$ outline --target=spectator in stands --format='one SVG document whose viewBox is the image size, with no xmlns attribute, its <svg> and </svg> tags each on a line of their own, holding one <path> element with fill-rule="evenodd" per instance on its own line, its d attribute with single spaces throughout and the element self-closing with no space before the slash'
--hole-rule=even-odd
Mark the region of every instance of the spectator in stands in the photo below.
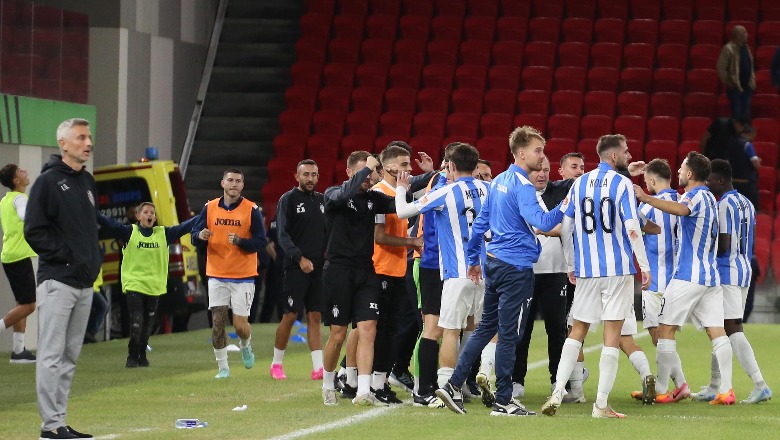
<svg viewBox="0 0 780 440">
<path fill-rule="evenodd" d="M 700 143 L 700 151 L 711 160 L 718 159 L 728 159 L 729 144 L 743 131 L 745 126 L 749 125 L 749 121 L 729 118 L 719 118 L 714 120 L 708 128 L 703 134 Z"/>
<path fill-rule="evenodd" d="M 738 119 L 750 119 L 750 107 L 752 95 L 756 87 L 755 77 L 753 65 L 753 57 L 747 44 L 748 34 L 744 27 L 738 25 L 733 28 L 731 40 L 723 46 L 716 66 L 720 79 L 726 88 L 726 93 L 730 102 L 732 117 Z"/>
<path fill-rule="evenodd" d="M 780 89 L 780 47 L 778 47 L 773 58 L 770 69 L 770 78 L 772 83 L 776 88 Z"/>
</svg>

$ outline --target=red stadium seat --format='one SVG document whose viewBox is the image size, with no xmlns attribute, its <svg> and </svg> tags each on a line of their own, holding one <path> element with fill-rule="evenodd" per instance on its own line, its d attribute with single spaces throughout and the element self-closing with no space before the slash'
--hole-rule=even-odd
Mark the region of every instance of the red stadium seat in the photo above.
<svg viewBox="0 0 780 440">
<path fill-rule="evenodd" d="M 658 40 L 658 22 L 655 20 L 637 19 L 628 21 L 627 30 L 627 41 L 630 43 L 645 43 L 653 45 L 656 45 Z"/>
<path fill-rule="evenodd" d="M 656 69 L 654 73 L 653 83 L 654 83 L 654 92 L 670 92 L 680 94 L 685 94 L 685 71 L 680 69 L 663 68 L 661 69 Z"/>
<path fill-rule="evenodd" d="M 658 158 L 666 159 L 669 163 L 673 175 L 676 174 L 677 168 L 677 149 L 678 143 L 675 141 L 655 140 L 651 140 L 644 146 L 644 160 L 648 162 L 651 160 Z"/>
<path fill-rule="evenodd" d="M 682 115 L 682 97 L 679 93 L 665 92 L 660 92 L 652 94 L 650 102 L 651 112 L 651 116 L 666 116 L 679 119 Z"/>
<path fill-rule="evenodd" d="M 413 132 L 415 136 L 424 136 L 443 137 L 445 132 L 446 113 L 425 112 L 420 112 L 415 115 L 413 119 Z"/>
<path fill-rule="evenodd" d="M 322 14 L 314 13 L 307 13 L 300 17 L 300 23 L 301 37 L 304 38 L 320 39 L 326 41 L 330 39 L 331 29 L 331 18 Z"/>
<path fill-rule="evenodd" d="M 296 43 L 296 50 L 297 61 L 309 62 L 319 64 L 321 65 L 325 63 L 326 59 L 326 50 L 327 40 L 324 40 L 316 38 L 300 38 Z"/>
<path fill-rule="evenodd" d="M 756 210 L 766 213 L 770 215 L 774 215 L 775 209 L 773 197 L 774 193 L 770 191 L 766 190 L 759 190 L 759 208 Z M 759 278 L 759 282 L 761 282 L 761 278 Z"/>
<path fill-rule="evenodd" d="M 688 66 L 688 46 L 679 44 L 662 44 L 658 46 L 657 53 L 657 62 L 659 68 L 672 68 L 676 69 L 687 70 Z"/>
<path fill-rule="evenodd" d="M 555 166 L 555 162 L 565 154 L 576 151 L 576 143 L 573 139 L 548 138 L 545 147 L 545 155 L 554 163 L 550 164 Z"/>
<path fill-rule="evenodd" d="M 454 67 L 449 65 L 442 65 L 432 64 L 424 67 L 422 75 L 422 86 L 428 88 L 441 88 L 451 90 L 453 86 L 454 76 Z"/>
<path fill-rule="evenodd" d="M 541 133 L 545 133 L 547 129 L 548 119 L 547 115 L 529 114 L 520 114 L 514 117 L 514 127 L 528 126 L 532 127 L 536 129 Z"/>
<path fill-rule="evenodd" d="M 328 45 L 328 60 L 332 63 L 357 64 L 360 56 L 360 43 L 362 39 L 342 38 L 331 39 Z"/>
<path fill-rule="evenodd" d="M 372 137 L 376 136 L 378 123 L 378 113 L 361 111 L 353 111 L 347 115 L 346 124 L 346 133 L 350 135 L 360 135 Z"/>
<path fill-rule="evenodd" d="M 728 14 L 731 20 L 738 20 L 757 21 L 759 5 L 759 0 L 742 0 L 736 1 L 732 0 L 732 1 L 727 2 L 728 6 L 727 8 Z"/>
<path fill-rule="evenodd" d="M 449 110 L 450 91 L 446 89 L 432 88 L 426 88 L 419 91 L 417 95 L 417 111 L 422 112 L 434 112 L 447 114 Z"/>
<path fill-rule="evenodd" d="M 320 89 L 318 97 L 318 108 L 321 110 L 332 110 L 345 113 L 349 110 L 349 101 L 351 94 L 351 87 L 346 87 L 332 86 L 330 87 L 324 87 Z"/>
<path fill-rule="evenodd" d="M 766 70 L 771 68 L 771 63 L 775 53 L 777 49 L 777 46 L 765 46 L 757 48 L 754 58 L 755 62 L 755 70 Z"/>
<path fill-rule="evenodd" d="M 447 40 L 460 41 L 462 35 L 463 17 L 453 16 L 435 16 L 431 23 L 431 41 L 442 40 Z"/>
<path fill-rule="evenodd" d="M 755 72 L 756 86 L 755 94 L 776 94 L 778 91 L 772 83 L 771 84 L 770 71 L 768 70 L 759 70 Z"/>
<path fill-rule="evenodd" d="M 425 44 L 418 40 L 409 40 L 401 39 L 396 41 L 394 51 L 395 62 L 400 64 L 423 65 L 425 61 Z"/>
<path fill-rule="evenodd" d="M 329 63 L 324 66 L 322 74 L 322 81 L 324 86 L 338 86 L 351 88 L 354 82 L 355 72 L 355 65 L 351 64 Z"/>
<path fill-rule="evenodd" d="M 775 46 L 780 45 L 780 21 L 765 21 L 760 24 L 758 30 L 758 44 L 763 45 L 768 45 Z"/>
<path fill-rule="evenodd" d="M 522 76 L 522 81 L 523 89 L 528 90 L 536 90 L 551 91 L 552 87 L 552 69 L 545 67 L 538 67 L 532 66 L 523 69 Z"/>
<path fill-rule="evenodd" d="M 725 15 L 725 7 L 724 2 L 709 0 L 696 0 L 696 15 L 699 20 L 711 20 L 723 22 Z"/>
<path fill-rule="evenodd" d="M 659 34 L 660 38 L 660 43 L 665 44 L 681 44 L 687 46 L 690 44 L 691 36 L 691 25 L 689 20 L 668 19 L 661 22 Z"/>
<path fill-rule="evenodd" d="M 498 19 L 496 26 L 496 41 L 512 41 L 524 43 L 526 40 L 528 20 L 527 16 L 505 16 Z M 515 0 L 507 0 L 511 2 Z"/>
<path fill-rule="evenodd" d="M 687 91 L 690 93 L 695 92 L 702 93 L 719 94 L 719 78 L 716 70 L 712 69 L 690 69 L 687 74 Z"/>
<path fill-rule="evenodd" d="M 765 142 L 780 143 L 780 126 L 777 120 L 762 118 L 756 118 L 751 121 L 752 126 L 756 129 L 756 134 L 755 141 Z"/>
<path fill-rule="evenodd" d="M 401 2 L 397 0 L 390 1 L 382 0 L 370 0 L 370 10 L 372 15 L 367 18 L 371 18 L 373 16 L 389 16 L 393 17 L 397 19 L 400 14 Z"/>
<path fill-rule="evenodd" d="M 521 71 L 519 67 L 513 66 L 492 66 L 488 73 L 488 88 L 493 89 L 497 88 L 501 89 L 518 90 L 521 76 Z"/>
<path fill-rule="evenodd" d="M 583 100 L 582 93 L 578 91 L 566 90 L 553 92 L 551 99 L 551 110 L 553 115 L 559 115 L 563 114 L 576 116 L 578 119 L 582 114 Z"/>
<path fill-rule="evenodd" d="M 494 18 L 497 16 L 499 8 L 499 0 L 468 0 L 468 7 L 469 15 L 473 17 L 483 17 Z"/>
<path fill-rule="evenodd" d="M 322 110 L 314 113 L 312 117 L 312 131 L 316 134 L 331 135 L 336 136 L 340 139 L 344 131 L 345 119 L 345 112 Z"/>
<path fill-rule="evenodd" d="M 590 67 L 606 67 L 618 69 L 622 67 L 622 45 L 614 43 L 596 43 L 591 46 L 590 55 L 591 62 Z"/>
<path fill-rule="evenodd" d="M 682 162 L 687 156 L 690 152 L 694 151 L 699 152 L 700 150 L 699 141 L 682 141 L 678 147 L 678 163 L 682 163 Z"/>
<path fill-rule="evenodd" d="M 602 18 L 594 22 L 594 38 L 596 43 L 614 43 L 622 45 L 625 40 L 625 22 L 623 19 L 611 18 Z"/>
<path fill-rule="evenodd" d="M 595 16 L 596 0 L 566 0 L 566 11 L 568 17 L 591 19 Z M 590 40 L 586 41 L 590 43 Z"/>
<path fill-rule="evenodd" d="M 548 120 L 548 129 L 547 131 L 548 137 L 554 138 L 575 140 L 579 138 L 578 117 L 570 115 L 551 115 Z"/>
<path fill-rule="evenodd" d="M 372 63 L 381 64 L 387 66 L 391 64 L 393 56 L 393 40 L 385 39 L 367 39 L 363 41 L 361 48 L 361 56 L 363 63 Z"/>
<path fill-rule="evenodd" d="M 651 69 L 641 68 L 627 68 L 622 70 L 621 75 L 621 91 L 638 91 L 648 93 L 652 92 L 653 73 Z"/>
<path fill-rule="evenodd" d="M 555 71 L 555 82 L 557 90 L 572 90 L 582 92 L 585 90 L 586 78 L 586 69 L 579 67 L 569 67 L 566 66 L 560 67 Z"/>
<path fill-rule="evenodd" d="M 473 40 L 484 41 L 492 43 L 495 35 L 496 21 L 495 16 L 491 17 L 483 16 L 471 16 L 466 18 L 464 23 L 465 35 L 465 40 Z"/>
<path fill-rule="evenodd" d="M 600 17 L 604 17 L 618 19 L 625 21 L 628 17 L 628 2 L 623 1 L 605 0 L 598 0 L 597 13 Z"/>
<path fill-rule="evenodd" d="M 588 54 L 589 50 L 587 44 L 579 42 L 566 42 L 559 45 L 558 50 L 558 61 L 560 66 L 576 67 L 581 68 L 588 68 Z"/>
<path fill-rule="evenodd" d="M 495 160 L 496 158 L 500 158 L 504 159 L 507 155 L 509 151 L 507 139 L 500 137 L 485 137 L 480 139 L 476 142 L 476 146 L 480 154 L 480 158 L 489 158 Z M 494 174 L 497 174 L 501 168 L 492 167 Z"/>
<path fill-rule="evenodd" d="M 612 133 L 613 124 L 613 120 L 611 117 L 600 115 L 585 115 L 580 122 L 580 131 L 582 139 L 597 139 L 603 135 Z"/>
<path fill-rule="evenodd" d="M 572 14 L 568 14 L 570 18 L 565 19 L 562 23 L 561 28 L 563 38 L 563 42 L 576 42 L 590 44 L 592 40 L 593 30 L 593 22 L 592 18 L 572 18 Z"/>
<path fill-rule="evenodd" d="M 589 154 L 592 155 L 596 152 L 598 140 L 596 139 L 591 139 L 581 139 L 577 144 L 576 151 L 581 153 L 585 155 Z M 586 172 L 595 169 L 598 165 L 598 163 L 590 162 L 584 162 L 584 168 Z"/>
<path fill-rule="evenodd" d="M 387 87 L 388 71 L 388 66 L 376 64 L 361 64 L 357 66 L 355 75 L 356 85 L 359 87 L 376 87 L 384 89 Z"/>
<path fill-rule="evenodd" d="M 291 66 L 290 72 L 291 82 L 291 86 L 320 87 L 321 81 L 322 66 L 321 64 L 302 61 L 303 62 L 297 62 Z"/>
<path fill-rule="evenodd" d="M 333 19 L 333 23 L 332 30 L 334 39 L 350 39 L 360 41 L 363 39 L 365 21 L 364 17 L 353 15 L 336 15 Z"/>
<path fill-rule="evenodd" d="M 660 17 L 661 5 L 659 0 L 631 0 L 631 14 L 634 19 L 645 19 L 658 21 Z"/>
<path fill-rule="evenodd" d="M 512 115 L 506 114 L 489 113 L 484 115 L 483 115 L 480 121 L 480 132 L 482 137 L 508 137 L 512 130 Z"/>
<path fill-rule="evenodd" d="M 615 92 L 605 91 L 592 91 L 585 94 L 584 101 L 584 109 L 585 115 L 601 115 L 611 117 L 615 116 L 616 100 Z"/>
<path fill-rule="evenodd" d="M 315 108 L 316 100 L 318 89 L 313 87 L 293 86 L 295 87 L 289 87 L 285 93 L 286 108 L 289 110 L 302 110 L 310 112 L 314 112 Z"/>
<path fill-rule="evenodd" d="M 358 16 L 364 18 L 368 13 L 368 2 L 364 0 L 337 0 L 337 14 L 342 15 L 351 15 Z"/>
<path fill-rule="evenodd" d="M 763 164 L 773 167 L 776 167 L 778 163 L 778 158 L 779 154 L 777 145 L 770 142 L 753 142 L 754 147 L 757 155 L 761 158 Z"/>
<path fill-rule="evenodd" d="M 273 141 L 274 150 L 277 156 L 278 156 L 282 153 L 288 156 L 303 157 L 305 152 L 306 143 L 308 139 L 308 134 L 286 133 L 281 133 L 275 137 Z"/>
<path fill-rule="evenodd" d="M 388 76 L 389 82 L 389 87 L 403 87 L 417 89 L 419 88 L 420 84 L 422 65 L 420 64 L 395 64 L 390 67 Z"/>
<path fill-rule="evenodd" d="M 382 113 L 382 105 L 384 100 L 385 88 L 375 87 L 358 87 L 352 91 L 352 98 L 350 101 L 352 110 L 370 112 L 377 114 Z"/>
<path fill-rule="evenodd" d="M 464 17 L 466 14 L 466 2 L 463 0 L 435 0 L 437 15 L 443 16 Z"/>
<path fill-rule="evenodd" d="M 634 115 L 646 118 L 648 114 L 649 104 L 649 95 L 643 92 L 623 92 L 618 95 L 617 102 L 618 115 Z"/>
<path fill-rule="evenodd" d="M 476 89 L 481 91 L 485 89 L 486 85 L 487 71 L 488 71 L 487 67 L 483 66 L 464 65 L 457 68 L 455 74 L 455 89 Z M 519 80 L 519 68 L 518 70 L 518 82 Z"/>
<path fill-rule="evenodd" d="M 674 142 L 676 144 L 679 140 L 679 135 L 680 123 L 678 118 L 666 116 L 653 116 L 647 122 L 647 130 L 648 140 L 666 140 Z"/>
<path fill-rule="evenodd" d="M 690 64 L 693 69 L 711 69 L 715 67 L 717 63 L 717 60 L 720 54 L 721 47 L 710 44 L 697 44 L 690 47 Z"/>
<path fill-rule="evenodd" d="M 694 141 L 699 142 L 711 123 L 711 119 L 702 117 L 687 117 L 682 120 L 681 127 L 682 141 Z"/>
<path fill-rule="evenodd" d="M 523 44 L 515 41 L 499 41 L 493 44 L 492 52 L 493 54 L 493 64 L 498 65 L 518 67 L 522 66 L 523 52 Z"/>
<path fill-rule="evenodd" d="M 723 44 L 724 40 L 723 27 L 722 21 L 708 20 L 699 20 L 694 22 L 692 31 L 693 35 L 693 44 L 698 45 L 705 44 L 718 46 Z"/>
<path fill-rule="evenodd" d="M 515 113 L 516 92 L 512 90 L 500 89 L 493 89 L 487 91 L 484 95 L 484 113 L 501 113 L 514 115 Z"/>
<path fill-rule="evenodd" d="M 776 119 L 780 118 L 780 97 L 775 94 L 757 94 L 752 97 L 751 112 L 752 117 L 757 118 L 769 118 Z"/>
<path fill-rule="evenodd" d="M 478 89 L 470 89 L 465 88 L 454 90 L 451 97 L 451 107 L 453 113 L 470 113 L 480 116 L 483 112 L 483 98 L 485 95 L 485 91 Z"/>
<path fill-rule="evenodd" d="M 617 69 L 605 67 L 594 67 L 589 70 L 588 75 L 588 90 L 593 91 L 609 91 L 613 92 L 619 89 L 619 74 Z"/>
<path fill-rule="evenodd" d="M 433 14 L 434 4 L 434 0 L 403 0 L 402 2 L 403 6 L 402 11 L 402 15 L 424 16 L 431 17 Z"/>
<path fill-rule="evenodd" d="M 477 138 L 480 116 L 476 114 L 468 113 L 453 113 L 448 116 L 446 121 L 447 135 L 450 137 Z"/>
<path fill-rule="evenodd" d="M 554 18 L 553 16 L 546 17 L 538 17 L 530 20 L 528 26 L 528 42 L 544 41 L 553 43 L 557 45 L 559 39 L 561 22 L 559 18 Z"/>
<path fill-rule="evenodd" d="M 776 168 L 768 166 L 760 166 L 758 171 L 759 177 L 758 186 L 760 190 L 764 190 L 768 191 L 773 194 L 775 193 L 776 179 Z"/>
<path fill-rule="evenodd" d="M 534 42 L 530 42 L 525 45 L 525 52 L 524 61 L 526 66 L 542 66 L 552 68 L 554 68 L 556 61 L 556 44 L 554 43 L 543 41 L 536 41 Z"/>
<path fill-rule="evenodd" d="M 381 115 L 380 120 L 380 134 L 384 136 L 393 136 L 406 138 L 410 138 L 412 125 L 413 113 L 390 111 Z"/>
<path fill-rule="evenodd" d="M 409 145 L 416 151 L 426 152 L 432 159 L 434 164 L 437 166 L 441 163 L 440 159 L 443 152 L 442 145 L 442 138 L 434 136 L 414 136 L 409 141 Z"/>
<path fill-rule="evenodd" d="M 385 93 L 385 110 L 389 112 L 399 112 L 412 113 L 416 111 L 416 106 L 417 90 L 412 88 L 404 87 L 391 87 Z"/>
<path fill-rule="evenodd" d="M 325 160 L 338 157 L 340 149 L 341 139 L 341 135 L 323 134 L 314 134 L 308 139 L 306 149 L 306 157 L 316 160 L 324 159 Z"/>
<path fill-rule="evenodd" d="M 533 7 L 534 15 L 540 17 L 560 17 L 563 15 L 563 11 L 564 7 L 563 0 L 533 0 Z"/>
<path fill-rule="evenodd" d="M 691 117 L 702 117 L 713 118 L 717 117 L 717 95 L 706 93 L 688 93 L 684 99 L 684 107 L 686 116 Z"/>
<path fill-rule="evenodd" d="M 646 119 L 640 116 L 618 116 L 614 122 L 614 131 L 625 136 L 630 140 L 634 140 L 639 142 L 644 145 L 646 134 Z"/>
<path fill-rule="evenodd" d="M 624 63 L 624 67 L 631 67 L 652 69 L 655 64 L 655 45 L 641 43 L 625 44 L 623 57 Z"/>
<path fill-rule="evenodd" d="M 420 42 L 424 42 L 428 41 L 430 31 L 431 17 L 422 15 L 404 15 L 400 17 L 399 24 L 399 35 L 400 39 L 411 40 L 415 40 Z"/>
<path fill-rule="evenodd" d="M 459 46 L 459 41 L 453 40 L 433 40 L 427 44 L 427 56 L 428 64 L 437 64 L 454 66 L 458 62 Z"/>
<path fill-rule="evenodd" d="M 547 115 L 549 111 L 550 93 L 545 91 L 535 90 L 525 90 L 520 92 L 517 96 L 518 114 L 538 114 Z"/>
</svg>

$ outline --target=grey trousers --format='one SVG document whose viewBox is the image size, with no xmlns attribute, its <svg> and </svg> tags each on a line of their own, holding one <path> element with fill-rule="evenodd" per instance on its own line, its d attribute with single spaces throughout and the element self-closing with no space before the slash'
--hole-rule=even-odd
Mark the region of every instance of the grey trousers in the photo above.
<svg viewBox="0 0 780 440">
<path fill-rule="evenodd" d="M 36 369 L 36 379 L 39 414 L 42 420 L 42 430 L 53 430 L 66 425 L 67 404 L 78 358 L 82 347 L 93 296 L 93 288 L 75 288 L 54 280 L 47 280 L 38 285 L 37 292 L 37 302 L 39 329 Z"/>
</svg>

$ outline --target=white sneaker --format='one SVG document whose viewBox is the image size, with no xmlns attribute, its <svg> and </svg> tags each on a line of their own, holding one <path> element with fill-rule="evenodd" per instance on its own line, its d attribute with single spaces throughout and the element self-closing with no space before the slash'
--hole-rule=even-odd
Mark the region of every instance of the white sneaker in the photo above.
<svg viewBox="0 0 780 440">
<path fill-rule="evenodd" d="M 557 392 L 553 392 L 552 394 L 543 405 L 541 409 L 543 414 L 549 416 L 554 416 L 559 406 L 561 405 L 563 397 L 563 390 Z"/>
<path fill-rule="evenodd" d="M 524 387 L 523 385 L 519 383 L 513 382 L 512 387 L 512 397 L 515 398 L 523 398 L 525 394 Z"/>
<path fill-rule="evenodd" d="M 386 403 L 382 402 L 376 398 L 373 394 L 369 392 L 355 397 L 352 401 L 354 405 L 359 406 L 390 406 Z"/>
<path fill-rule="evenodd" d="M 338 405 L 338 399 L 336 395 L 336 389 L 323 389 L 322 394 L 324 405 L 329 406 L 334 406 Z"/>
<path fill-rule="evenodd" d="M 608 405 L 604 408 L 599 408 L 594 402 L 592 412 L 592 418 L 626 418 L 625 414 L 619 413 L 615 411 Z"/>
</svg>

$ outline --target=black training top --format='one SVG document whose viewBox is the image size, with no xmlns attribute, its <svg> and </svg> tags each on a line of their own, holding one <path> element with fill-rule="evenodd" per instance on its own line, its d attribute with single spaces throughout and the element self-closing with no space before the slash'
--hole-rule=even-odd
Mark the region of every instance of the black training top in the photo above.
<svg viewBox="0 0 780 440">
<path fill-rule="evenodd" d="M 326 238 L 325 215 L 325 203 L 323 194 L 315 191 L 311 192 L 304 192 L 296 187 L 282 195 L 278 203 L 277 212 L 277 223 L 278 243 L 286 256 L 284 260 L 284 268 L 299 267 L 299 263 L 302 256 L 312 261 L 315 266 L 321 266 L 324 260 Z"/>
</svg>

